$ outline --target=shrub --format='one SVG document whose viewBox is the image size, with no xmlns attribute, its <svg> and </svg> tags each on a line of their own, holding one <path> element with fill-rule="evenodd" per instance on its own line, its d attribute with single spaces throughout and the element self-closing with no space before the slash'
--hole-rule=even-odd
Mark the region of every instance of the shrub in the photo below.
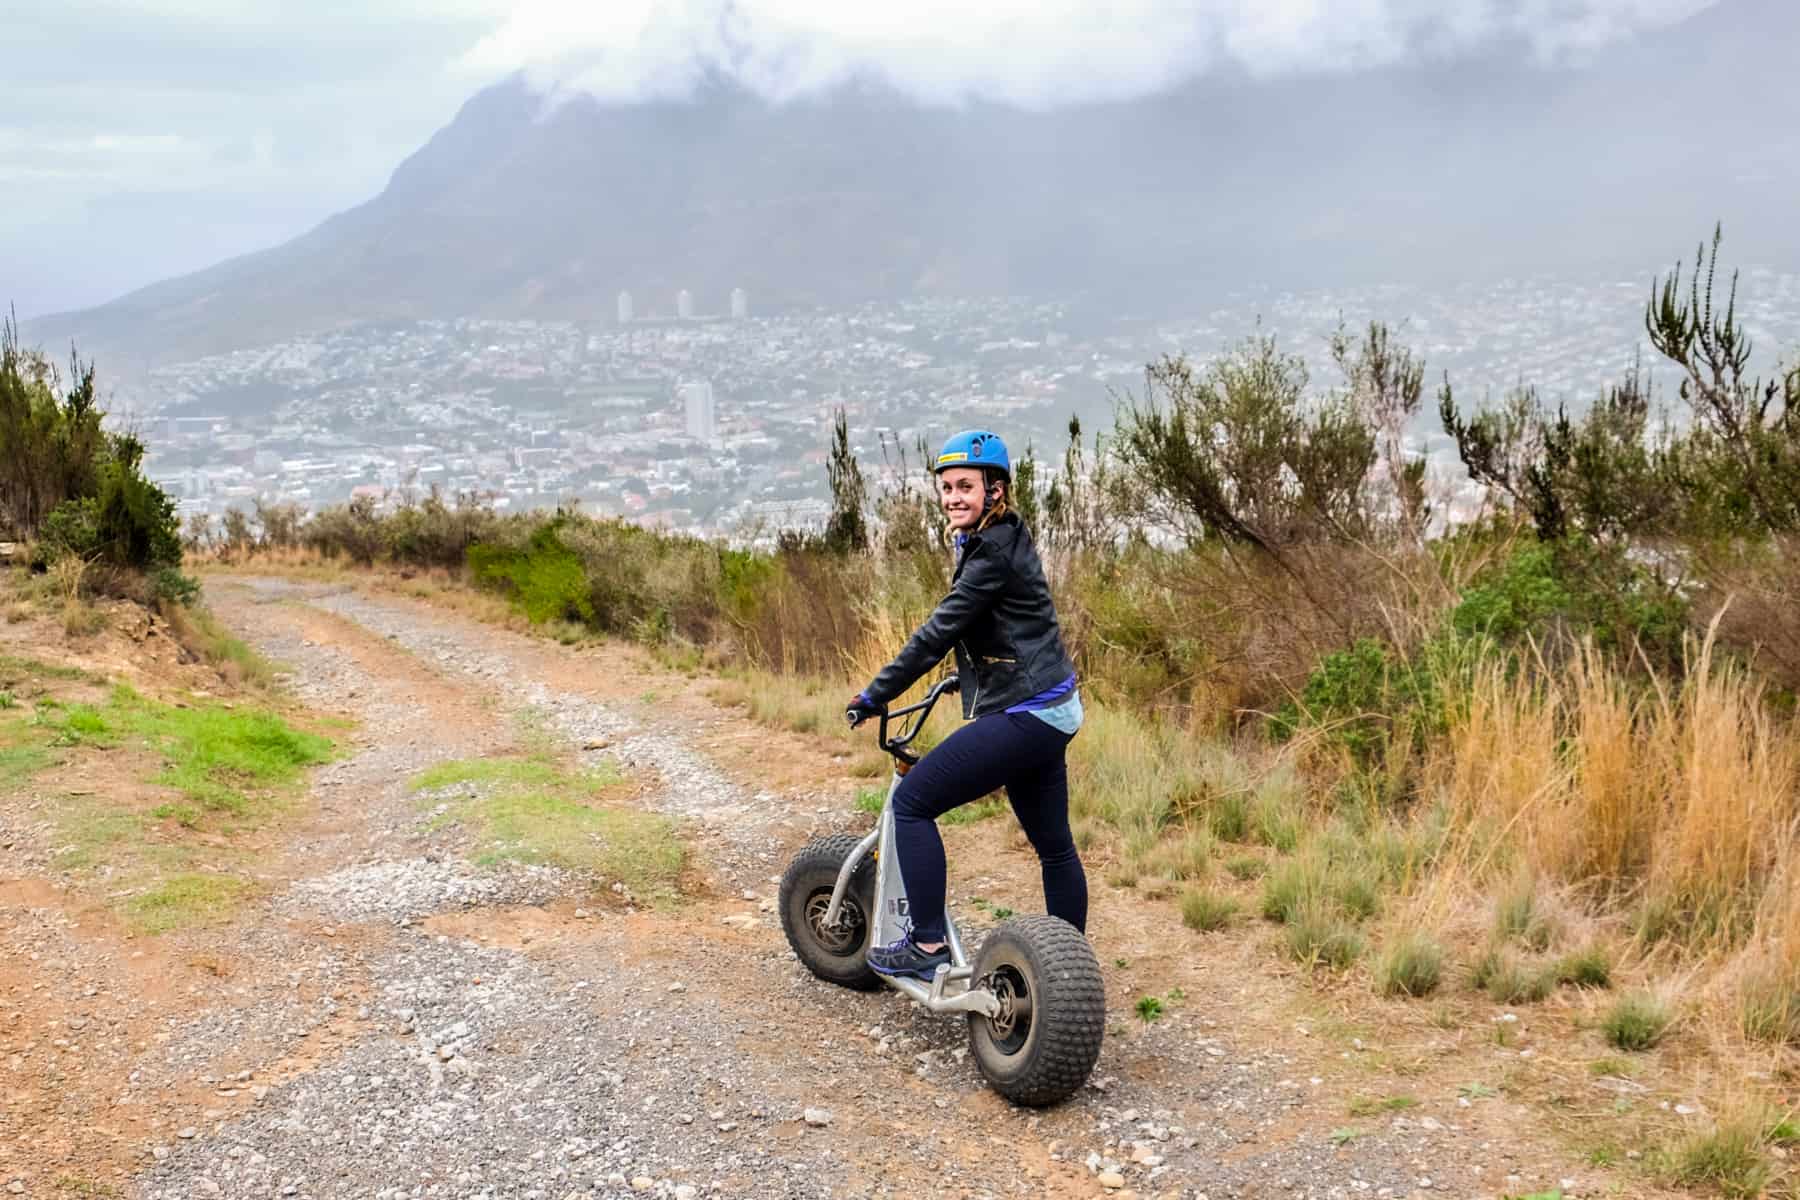
<svg viewBox="0 0 1800 1200">
<path fill-rule="evenodd" d="M 530 621 L 540 624 L 556 620 L 576 620 L 592 623 L 596 616 L 589 583 L 580 558 L 559 540 L 560 522 L 553 521 L 535 530 L 522 551 L 482 544 L 471 548 L 468 563 L 477 582 L 506 591 Z"/>
<path fill-rule="evenodd" d="M 152 601 L 165 602 L 190 607 L 198 600 L 201 590 L 199 582 L 171 566 L 162 566 L 152 572 L 149 581 Z"/>
<path fill-rule="evenodd" d="M 1630 1051 L 1643 1051 L 1652 1048 L 1662 1040 L 1673 1020 L 1668 1005 L 1659 998 L 1644 992 L 1635 992 L 1618 998 L 1603 1017 L 1601 1027 L 1609 1043 L 1619 1049 Z"/>
<path fill-rule="evenodd" d="M 388 543 L 374 497 L 354 496 L 348 503 L 318 511 L 306 525 L 302 536 L 305 544 L 327 559 L 343 555 L 358 565 L 369 566 L 379 559 Z M 250 538 L 247 518 L 234 509 L 227 513 L 226 540 L 231 550 L 247 549 Z"/>
<path fill-rule="evenodd" d="M 1385 948 L 1375 967 L 1376 985 L 1381 994 L 1391 997 L 1402 996 L 1417 998 L 1431 994 L 1439 986 L 1444 955 L 1442 946 L 1436 939 L 1425 933 L 1415 931 L 1399 936 Z"/>
<path fill-rule="evenodd" d="M 1278 739 L 1291 738 L 1305 725 L 1320 728 L 1330 743 L 1345 747 L 1358 767 L 1368 769 L 1382 763 L 1396 737 L 1409 749 L 1425 730 L 1424 710 L 1437 708 L 1436 687 L 1426 671 L 1394 653 L 1387 644 L 1372 638 L 1361 638 L 1350 647 L 1327 654 L 1309 676 L 1299 698 L 1282 707 L 1271 720 L 1270 733 Z"/>
</svg>

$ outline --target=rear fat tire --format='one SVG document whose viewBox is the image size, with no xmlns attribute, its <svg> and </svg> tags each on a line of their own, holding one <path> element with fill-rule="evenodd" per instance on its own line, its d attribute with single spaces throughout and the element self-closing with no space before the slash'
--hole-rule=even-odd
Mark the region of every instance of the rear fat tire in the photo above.
<svg viewBox="0 0 1800 1200">
<path fill-rule="evenodd" d="M 800 851 L 784 873 L 779 890 L 779 908 L 784 932 L 797 957 L 818 979 L 857 990 L 872 990 L 882 985 L 881 977 L 869 968 L 866 957 L 872 936 L 875 885 L 874 854 L 866 855 L 850 877 L 839 919 L 847 926 L 843 934 L 820 929 L 816 922 L 829 902 L 840 868 L 862 839 L 851 834 L 837 834 L 813 840 Z"/>
<path fill-rule="evenodd" d="M 1098 1060 L 1106 1023 L 1104 980 L 1092 948 L 1080 931 L 1061 919 L 1045 915 L 1009 919 L 989 933 L 977 957 L 972 985 L 1015 996 L 1022 990 L 1030 1001 L 1029 1019 L 995 1020 L 974 1012 L 968 1015 L 972 1048 L 978 1068 L 994 1089 L 1011 1102 L 1026 1106 L 1045 1106 L 1065 1100 L 1084 1084 Z"/>
</svg>

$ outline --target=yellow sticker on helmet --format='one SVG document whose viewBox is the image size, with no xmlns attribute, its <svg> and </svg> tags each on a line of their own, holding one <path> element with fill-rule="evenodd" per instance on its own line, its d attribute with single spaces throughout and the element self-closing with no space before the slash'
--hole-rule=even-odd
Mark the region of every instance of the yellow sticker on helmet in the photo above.
<svg viewBox="0 0 1800 1200">
<path fill-rule="evenodd" d="M 937 460 L 937 465 L 941 466 L 948 463 L 967 460 L 969 456 L 966 452 L 958 452 L 941 454 Z"/>
</svg>

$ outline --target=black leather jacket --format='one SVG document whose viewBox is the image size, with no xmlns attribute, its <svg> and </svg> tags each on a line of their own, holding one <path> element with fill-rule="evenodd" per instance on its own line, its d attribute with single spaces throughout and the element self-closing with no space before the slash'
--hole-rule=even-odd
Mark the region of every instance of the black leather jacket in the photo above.
<svg viewBox="0 0 1800 1200">
<path fill-rule="evenodd" d="M 1030 535 L 1017 515 L 1007 512 L 986 529 L 968 536 L 952 578 L 952 589 L 894 659 L 864 690 L 869 700 L 882 706 L 890 703 L 954 649 L 965 719 L 999 712 L 1060 684 L 1076 672 L 1063 643 L 1047 580 Z"/>
</svg>

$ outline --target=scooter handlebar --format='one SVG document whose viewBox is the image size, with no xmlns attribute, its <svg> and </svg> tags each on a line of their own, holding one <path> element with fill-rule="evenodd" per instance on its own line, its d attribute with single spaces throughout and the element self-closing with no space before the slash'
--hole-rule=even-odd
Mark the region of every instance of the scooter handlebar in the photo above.
<svg viewBox="0 0 1800 1200">
<path fill-rule="evenodd" d="M 952 675 L 933 686 L 922 700 L 911 705 L 881 714 L 878 740 L 883 751 L 903 757 L 903 751 L 918 735 L 936 704 L 943 696 L 958 691 L 960 684 L 959 677 Z M 895 736 L 889 737 L 889 721 L 903 721 L 903 728 Z M 909 721 L 903 720 L 916 715 L 916 719 Z M 853 720 L 852 726 L 860 723 Z"/>
</svg>

